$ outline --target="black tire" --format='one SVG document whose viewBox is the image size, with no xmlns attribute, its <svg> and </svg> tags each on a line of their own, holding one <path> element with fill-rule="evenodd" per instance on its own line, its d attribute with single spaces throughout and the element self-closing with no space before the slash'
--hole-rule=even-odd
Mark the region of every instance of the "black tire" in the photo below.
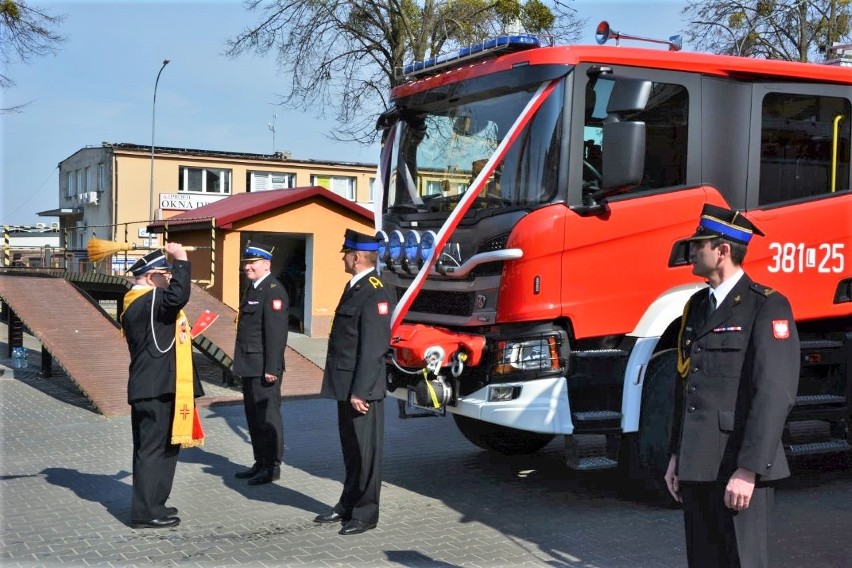
<svg viewBox="0 0 852 568">
<path fill-rule="evenodd" d="M 677 350 L 671 349 L 655 354 L 650 360 L 645 374 L 640 408 L 639 431 L 634 435 L 626 435 L 622 443 L 625 450 L 621 457 L 625 462 L 623 470 L 629 478 L 646 496 L 667 506 L 672 506 L 676 503 L 667 489 L 664 478 L 670 458 L 668 442 L 674 395 L 675 382 L 679 380 L 677 374 Z"/>
<path fill-rule="evenodd" d="M 522 455 L 531 454 L 543 448 L 554 439 L 555 435 L 530 432 L 493 424 L 463 416 L 452 414 L 456 424 L 462 434 L 471 442 L 481 448 L 507 455 Z"/>
</svg>

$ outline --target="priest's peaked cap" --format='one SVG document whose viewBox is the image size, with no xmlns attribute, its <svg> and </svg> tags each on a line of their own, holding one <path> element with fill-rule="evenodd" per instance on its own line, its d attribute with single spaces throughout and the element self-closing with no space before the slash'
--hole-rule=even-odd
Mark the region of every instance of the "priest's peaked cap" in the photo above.
<svg viewBox="0 0 852 568">
<path fill-rule="evenodd" d="M 132 273 L 135 277 L 141 276 L 147 272 L 154 270 L 168 271 L 172 270 L 172 266 L 168 264 L 164 250 L 156 250 L 151 252 L 139 259 L 132 265 L 128 271 Z"/>
</svg>

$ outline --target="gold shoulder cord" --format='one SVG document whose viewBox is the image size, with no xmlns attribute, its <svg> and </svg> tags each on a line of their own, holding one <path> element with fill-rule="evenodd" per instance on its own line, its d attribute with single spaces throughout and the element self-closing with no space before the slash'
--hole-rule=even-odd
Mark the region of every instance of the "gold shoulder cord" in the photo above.
<svg viewBox="0 0 852 568">
<path fill-rule="evenodd" d="M 691 298 L 687 302 L 684 308 L 680 329 L 678 334 L 677 355 L 677 367 L 681 378 L 686 379 L 691 363 L 690 358 L 684 356 L 683 341 L 682 337 L 686 326 L 688 309 L 691 303 Z"/>
</svg>

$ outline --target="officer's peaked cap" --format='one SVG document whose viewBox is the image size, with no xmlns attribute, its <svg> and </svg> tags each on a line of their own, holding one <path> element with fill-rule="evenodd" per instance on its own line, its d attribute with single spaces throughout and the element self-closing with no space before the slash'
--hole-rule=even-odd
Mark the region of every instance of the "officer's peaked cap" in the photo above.
<svg viewBox="0 0 852 568">
<path fill-rule="evenodd" d="M 269 245 L 255 241 L 249 241 L 249 242 L 243 253 L 241 260 L 249 262 L 262 259 L 265 260 L 272 260 L 272 253 L 274 249 L 274 246 Z"/>
<path fill-rule="evenodd" d="M 342 244 L 341 252 L 354 251 L 378 251 L 378 242 L 375 235 L 365 234 L 349 229 L 345 231 L 343 246 Z"/>
<path fill-rule="evenodd" d="M 168 264 L 164 250 L 157 250 L 149 253 L 136 261 L 129 269 L 133 276 L 138 277 L 152 270 L 169 271 L 173 268 Z"/>
<path fill-rule="evenodd" d="M 759 229 L 739 212 L 710 204 L 704 204 L 696 233 L 687 240 L 702 240 L 722 237 L 737 243 L 747 245 L 754 234 L 765 236 Z"/>
</svg>

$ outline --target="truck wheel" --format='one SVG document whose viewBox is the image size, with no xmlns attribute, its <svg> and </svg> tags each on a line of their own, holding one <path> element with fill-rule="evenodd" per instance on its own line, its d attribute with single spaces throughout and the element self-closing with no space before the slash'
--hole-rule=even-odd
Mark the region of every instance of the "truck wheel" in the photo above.
<svg viewBox="0 0 852 568">
<path fill-rule="evenodd" d="M 494 451 L 506 455 L 521 455 L 533 453 L 541 449 L 554 439 L 554 435 L 544 434 L 525 431 L 488 423 L 467 417 L 454 414 L 453 417 L 459 430 L 469 441 L 483 449 Z"/>
<path fill-rule="evenodd" d="M 655 354 L 649 361 L 644 380 L 640 410 L 639 429 L 638 434 L 625 436 L 623 441 L 625 473 L 647 496 L 668 506 L 672 506 L 676 503 L 669 493 L 664 480 L 670 457 L 668 449 L 669 424 L 672 410 L 674 395 L 674 381 L 678 380 L 676 367 L 677 363 L 677 350 L 671 349 Z"/>
</svg>

